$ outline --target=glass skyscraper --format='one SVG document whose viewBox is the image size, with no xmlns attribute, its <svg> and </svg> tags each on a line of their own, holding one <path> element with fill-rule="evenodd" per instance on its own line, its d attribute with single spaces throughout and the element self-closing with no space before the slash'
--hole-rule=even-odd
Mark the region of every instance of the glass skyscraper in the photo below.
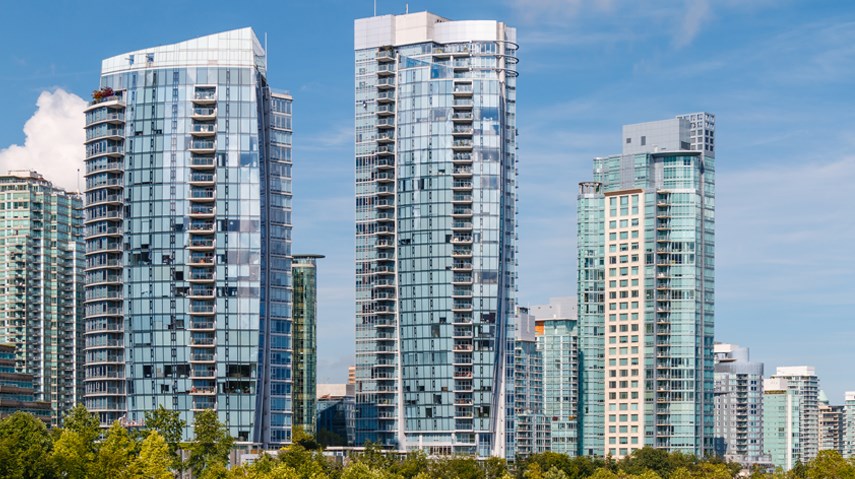
<svg viewBox="0 0 855 479">
<path fill-rule="evenodd" d="M 84 259 L 83 232 L 83 206 L 81 196 L 57 187 L 34 171 L 12 171 L 0 177 L 0 342 L 14 346 L 14 373 L 31 376 L 34 400 L 49 403 L 49 410 L 39 409 L 39 415 L 47 419 L 52 426 L 60 425 L 65 412 L 82 400 L 83 279 Z"/>
<path fill-rule="evenodd" d="M 800 396 L 796 390 L 790 387 L 787 379 L 774 377 L 764 380 L 763 393 L 763 412 L 764 446 L 765 452 L 770 456 L 772 465 L 789 471 L 798 461 L 804 463 L 801 428 L 801 420 L 803 404 Z"/>
<path fill-rule="evenodd" d="M 543 412 L 549 422 L 550 438 L 550 451 L 575 456 L 578 452 L 578 423 L 579 363 L 577 306 L 575 297 L 551 298 L 549 304 L 532 306 L 530 310 L 536 320 L 536 334 L 538 348 L 542 355 L 543 365 Z"/>
<path fill-rule="evenodd" d="M 369 440 L 400 450 L 422 449 L 431 454 L 506 455 L 506 440 L 513 434 L 513 318 L 515 313 L 516 249 L 515 227 L 516 197 L 516 30 L 496 21 L 452 21 L 426 12 L 359 19 L 355 23 L 356 296 L 356 351 L 357 445 Z"/>
<path fill-rule="evenodd" d="M 702 456 L 712 452 L 713 432 L 714 224 L 714 117 L 706 112 L 655 122 L 623 127 L 623 154 L 594 159 L 594 181 L 580 184 L 578 215 L 578 284 L 581 370 L 580 403 L 580 454 L 623 457 L 642 447 L 649 446 Z"/>
<path fill-rule="evenodd" d="M 142 424 L 145 413 L 160 405 L 179 412 L 188 425 L 184 438 L 191 437 L 194 412 L 214 408 L 237 441 L 268 447 L 290 441 L 292 416 L 291 301 L 291 96 L 273 92 L 267 82 L 267 56 L 251 29 L 246 28 L 122 54 L 103 61 L 100 85 L 86 111 L 86 371 L 85 404 L 105 426 L 118 419 L 129 425 Z"/>
<path fill-rule="evenodd" d="M 292 259 L 293 291 L 293 375 L 293 425 L 302 427 L 304 432 L 316 435 L 317 393 L 316 381 L 317 371 L 317 260 L 325 256 L 308 254 L 310 255 L 294 255 Z"/>
</svg>

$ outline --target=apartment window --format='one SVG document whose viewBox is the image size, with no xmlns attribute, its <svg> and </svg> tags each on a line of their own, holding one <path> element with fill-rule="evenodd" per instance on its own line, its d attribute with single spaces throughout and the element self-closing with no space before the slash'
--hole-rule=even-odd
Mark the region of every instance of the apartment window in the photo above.
<svg viewBox="0 0 855 479">
<path fill-rule="evenodd" d="M 641 140 L 641 146 L 645 146 L 646 144 L 646 136 L 641 136 L 640 142 Z"/>
</svg>

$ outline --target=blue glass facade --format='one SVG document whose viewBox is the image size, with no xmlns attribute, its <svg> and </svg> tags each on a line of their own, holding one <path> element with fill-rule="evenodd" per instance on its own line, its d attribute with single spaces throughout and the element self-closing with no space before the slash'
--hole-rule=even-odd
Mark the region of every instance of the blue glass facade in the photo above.
<svg viewBox="0 0 855 479">
<path fill-rule="evenodd" d="M 93 234 L 87 237 L 87 260 L 92 270 L 105 271 L 107 282 L 87 283 L 87 296 L 101 299 L 87 304 L 87 333 L 94 340 L 87 350 L 87 407 L 98 413 L 103 425 L 120 418 L 131 424 L 142 424 L 144 413 L 161 405 L 181 412 L 190 436 L 194 410 L 215 409 L 238 441 L 275 445 L 290 440 L 291 406 L 290 218 L 291 204 L 291 96 L 272 93 L 266 81 L 266 55 L 251 30 L 242 29 L 104 60 L 100 94 L 87 110 L 87 178 L 87 226 Z"/>
<path fill-rule="evenodd" d="M 504 454 L 505 442 L 513 431 L 513 326 L 516 275 L 515 200 L 516 170 L 515 46 L 510 28 L 506 36 L 495 37 L 505 26 L 490 21 L 494 41 L 466 39 L 447 43 L 436 38 L 405 45 L 382 44 L 356 50 L 356 144 L 357 444 L 370 440 L 401 450 L 423 449 L 431 453 Z M 369 22 L 395 20 L 391 16 L 365 19 Z M 423 12 L 411 18 L 439 18 Z M 372 27 L 357 20 L 357 30 Z"/>
</svg>

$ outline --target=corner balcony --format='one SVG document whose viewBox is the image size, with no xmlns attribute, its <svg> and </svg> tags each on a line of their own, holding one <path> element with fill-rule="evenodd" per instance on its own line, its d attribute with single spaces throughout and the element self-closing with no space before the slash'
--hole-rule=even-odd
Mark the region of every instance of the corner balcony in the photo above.
<svg viewBox="0 0 855 479">
<path fill-rule="evenodd" d="M 388 50 L 378 50 L 376 54 L 376 58 L 378 62 L 383 63 L 395 62 L 395 52 L 390 49 Z"/>
<path fill-rule="evenodd" d="M 393 131 L 387 131 L 389 132 L 379 133 L 376 138 L 378 145 L 382 145 L 392 143 L 395 141 L 395 136 Z"/>
<path fill-rule="evenodd" d="M 386 144 L 377 147 L 376 152 L 377 156 L 382 157 L 390 157 L 395 154 L 395 150 L 393 145 Z"/>
<path fill-rule="evenodd" d="M 394 104 L 396 98 L 395 91 L 379 91 L 376 97 L 376 102 L 379 104 Z"/>
<path fill-rule="evenodd" d="M 382 77 L 378 79 L 376 85 L 377 89 L 381 91 L 392 89 L 394 89 L 396 83 L 394 77 Z"/>
<path fill-rule="evenodd" d="M 120 157 L 124 155 L 125 150 L 123 144 L 110 144 L 104 147 L 96 148 L 91 145 L 86 148 L 86 155 L 84 159 L 86 161 L 99 157 L 107 156 L 108 157 Z"/>
<path fill-rule="evenodd" d="M 103 140 L 122 141 L 124 138 L 124 128 L 110 127 L 106 128 L 103 127 L 99 128 L 93 128 L 87 129 L 85 143 L 90 143 L 99 140 Z"/>
</svg>

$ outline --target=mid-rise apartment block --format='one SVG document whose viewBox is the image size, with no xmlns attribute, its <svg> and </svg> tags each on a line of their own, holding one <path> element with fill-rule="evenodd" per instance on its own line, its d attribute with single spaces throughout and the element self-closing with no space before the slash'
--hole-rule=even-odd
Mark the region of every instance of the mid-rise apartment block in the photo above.
<svg viewBox="0 0 855 479">
<path fill-rule="evenodd" d="M 820 390 L 818 397 L 819 431 L 819 451 L 830 450 L 843 454 L 844 450 L 844 405 L 831 405 L 829 400 L 824 391 Z"/>
<path fill-rule="evenodd" d="M 536 325 L 535 333 L 539 350 L 543 358 L 543 412 L 549 424 L 550 438 L 550 451 L 575 456 L 578 451 L 578 417 L 579 357 L 577 311 L 577 302 L 575 297 L 551 298 L 548 304 L 531 306 L 530 313 L 535 317 Z"/>
<path fill-rule="evenodd" d="M 855 458 L 855 391 L 846 391 L 845 395 L 843 425 L 843 455 L 847 458 Z"/>
<path fill-rule="evenodd" d="M 59 426 L 66 412 L 82 400 L 83 372 L 83 320 L 84 286 L 83 204 L 81 195 L 58 188 L 38 173 L 29 171 L 12 171 L 0 177 L 0 342 L 14 346 L 14 373 L 32 376 L 33 400 L 50 404 L 47 413 L 39 406 L 38 411 L 53 426 Z"/>
<path fill-rule="evenodd" d="M 816 457 L 820 448 L 819 382 L 813 366 L 791 366 L 789 367 L 778 367 L 772 378 L 786 380 L 787 387 L 795 393 L 799 399 L 799 459 L 803 464 Z"/>
<path fill-rule="evenodd" d="M 513 373 L 516 261 L 516 53 L 516 30 L 498 21 L 454 21 L 426 12 L 359 19 L 355 21 L 356 293 L 356 362 L 357 444 L 369 440 L 396 450 L 423 450 L 430 454 L 459 454 L 506 456 L 514 433 Z"/>
<path fill-rule="evenodd" d="M 188 425 L 184 439 L 191 439 L 195 412 L 213 408 L 238 442 L 269 447 L 290 441 L 292 416 L 291 227 L 291 96 L 273 91 L 267 81 L 267 54 L 252 30 L 246 28 L 125 53 L 103 60 L 99 85 L 86 111 L 85 195 L 86 209 L 86 371 L 85 404 L 107 426 L 117 419 L 131 425 L 143 423 L 145 412 L 160 406 L 179 412 Z"/>
<path fill-rule="evenodd" d="M 714 273 L 714 149 L 711 143 L 703 149 L 693 150 L 693 135 L 703 126 L 705 137 L 713 138 L 714 116 L 705 112 L 667 120 L 624 126 L 622 138 L 623 153 L 594 159 L 594 181 L 580 184 L 578 211 L 578 284 L 581 367 L 580 408 L 580 453 L 588 455 L 607 455 L 620 458 L 646 446 L 703 456 L 713 452 L 713 385 Z"/>
<path fill-rule="evenodd" d="M 748 468 L 754 465 L 766 463 L 768 459 L 764 452 L 763 443 L 763 363 L 750 361 L 748 348 L 732 344 L 718 343 L 714 345 L 715 365 L 715 453 L 729 461 L 737 462 Z"/>
<path fill-rule="evenodd" d="M 549 423 L 544 413 L 544 368 L 543 357 L 536 341 L 535 330 L 535 318 L 527 308 L 518 306 L 515 336 L 513 379 L 515 386 L 514 397 L 515 435 L 512 442 L 509 439 L 507 456 L 521 458 L 550 450 L 550 436 Z"/>
<path fill-rule="evenodd" d="M 790 470 L 797 462 L 804 462 L 802 445 L 801 422 L 803 401 L 796 389 L 791 388 L 787 379 L 774 377 L 764 381 L 763 404 L 764 449 L 771 459 L 771 464 L 784 470 Z"/>
</svg>

